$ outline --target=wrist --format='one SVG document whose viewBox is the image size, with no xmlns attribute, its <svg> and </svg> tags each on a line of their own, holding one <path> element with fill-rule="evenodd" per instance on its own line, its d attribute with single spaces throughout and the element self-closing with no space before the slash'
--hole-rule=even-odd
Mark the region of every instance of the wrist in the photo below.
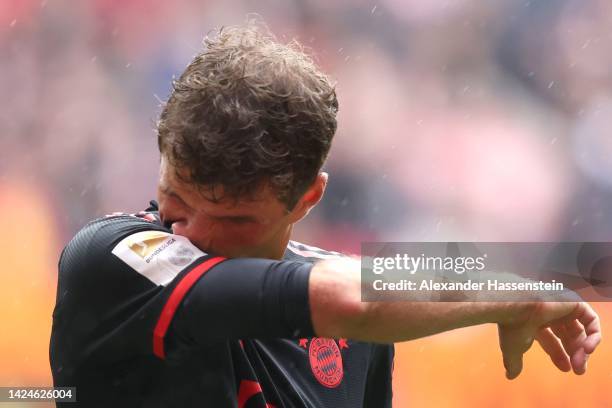
<svg viewBox="0 0 612 408">
<path fill-rule="evenodd" d="M 496 324 L 513 326 L 523 323 L 529 319 L 537 308 L 538 302 L 494 302 L 489 321 Z"/>
</svg>

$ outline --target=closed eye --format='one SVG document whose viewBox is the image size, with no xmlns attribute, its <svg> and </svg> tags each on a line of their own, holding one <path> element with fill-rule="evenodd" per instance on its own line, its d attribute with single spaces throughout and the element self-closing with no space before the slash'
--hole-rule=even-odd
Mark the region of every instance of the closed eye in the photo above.
<svg viewBox="0 0 612 408">
<path fill-rule="evenodd" d="M 194 209 L 185 202 L 182 197 L 177 194 L 177 193 L 173 191 L 168 188 L 160 186 L 160 191 L 167 197 L 172 199 L 172 200 L 193 211 Z"/>
<path fill-rule="evenodd" d="M 223 216 L 219 217 L 215 217 L 217 220 L 237 224 L 245 224 L 249 223 L 256 222 L 256 219 L 254 217 L 246 216 Z"/>
</svg>

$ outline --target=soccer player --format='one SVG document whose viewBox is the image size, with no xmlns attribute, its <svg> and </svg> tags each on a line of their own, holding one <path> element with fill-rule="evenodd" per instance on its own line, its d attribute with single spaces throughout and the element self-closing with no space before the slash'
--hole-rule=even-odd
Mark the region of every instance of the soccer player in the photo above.
<svg viewBox="0 0 612 408">
<path fill-rule="evenodd" d="M 55 386 L 76 386 L 77 406 L 178 407 L 390 407 L 392 395 L 393 342 L 417 338 L 460 327 L 485 323 L 498 323 L 504 363 L 509 379 L 518 376 L 522 368 L 522 356 L 536 337 L 560 370 L 584 373 L 587 356 L 594 351 L 600 339 L 599 319 L 587 303 L 484 303 L 360 302 L 360 263 L 348 257 L 290 241 L 292 226 L 308 214 L 323 196 L 328 176 L 321 169 L 336 129 L 337 99 L 330 81 L 297 46 L 280 44 L 257 24 L 225 28 L 206 40 L 205 48 L 178 79 L 158 123 L 158 145 L 161 153 L 158 198 L 144 211 L 134 214 L 116 214 L 92 221 L 77 233 L 61 254 L 50 354 Z"/>
</svg>

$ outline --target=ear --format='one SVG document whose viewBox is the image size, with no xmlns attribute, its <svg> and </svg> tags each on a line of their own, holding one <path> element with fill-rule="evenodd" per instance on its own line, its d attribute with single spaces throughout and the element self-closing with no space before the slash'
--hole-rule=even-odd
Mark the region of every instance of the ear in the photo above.
<svg viewBox="0 0 612 408">
<path fill-rule="evenodd" d="M 320 172 L 312 184 L 299 200 L 290 214 L 291 223 L 297 222 L 304 218 L 310 211 L 313 207 L 317 205 L 322 198 L 324 194 L 328 179 L 328 173 L 324 172 Z"/>
</svg>

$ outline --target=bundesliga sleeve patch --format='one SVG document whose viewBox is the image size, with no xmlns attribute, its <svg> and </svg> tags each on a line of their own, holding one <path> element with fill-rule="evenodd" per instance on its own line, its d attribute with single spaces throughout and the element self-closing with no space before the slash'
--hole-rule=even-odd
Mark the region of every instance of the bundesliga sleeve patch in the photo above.
<svg viewBox="0 0 612 408">
<path fill-rule="evenodd" d="M 206 254 L 195 246 L 185 237 L 164 232 L 151 230 L 135 233 L 125 238 L 114 247 L 112 253 L 133 269 L 158 285 L 166 285 L 170 282 L 187 266 L 198 258 Z"/>
</svg>

